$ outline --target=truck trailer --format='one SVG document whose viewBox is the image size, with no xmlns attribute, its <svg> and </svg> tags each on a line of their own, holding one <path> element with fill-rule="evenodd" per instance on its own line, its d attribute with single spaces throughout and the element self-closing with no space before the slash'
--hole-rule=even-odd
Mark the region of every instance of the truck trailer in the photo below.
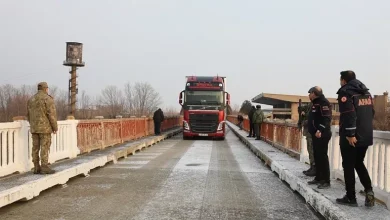
<svg viewBox="0 0 390 220">
<path fill-rule="evenodd" d="M 199 136 L 204 137 L 208 137 L 221 140 L 225 139 L 225 124 L 227 107 L 230 103 L 230 94 L 226 92 L 226 77 L 216 76 L 186 76 L 185 85 L 185 89 L 179 93 L 179 103 L 182 107 L 183 119 L 183 139 L 187 139 Z"/>
</svg>

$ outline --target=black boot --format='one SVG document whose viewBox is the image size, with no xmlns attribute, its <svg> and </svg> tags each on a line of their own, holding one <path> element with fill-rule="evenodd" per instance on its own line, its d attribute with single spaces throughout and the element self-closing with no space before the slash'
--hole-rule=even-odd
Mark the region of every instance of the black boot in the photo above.
<svg viewBox="0 0 390 220">
<path fill-rule="evenodd" d="M 346 195 L 342 198 L 335 199 L 337 200 L 335 201 L 339 204 L 346 205 L 354 207 L 358 207 L 358 205 L 356 199 L 357 198 L 353 199 L 348 198 L 348 196 Z"/>
<path fill-rule="evenodd" d="M 303 173 L 307 176 L 315 176 L 316 174 L 316 170 L 315 166 L 313 166 L 306 172 Z"/>
<path fill-rule="evenodd" d="M 311 165 L 310 168 L 307 170 L 303 171 L 304 174 L 306 174 L 306 173 L 311 171 L 313 167 Z"/>
<path fill-rule="evenodd" d="M 326 182 L 322 182 L 324 183 L 319 184 L 317 188 L 320 189 L 326 189 L 330 188 L 330 183 Z"/>
<path fill-rule="evenodd" d="M 308 181 L 309 186 L 310 185 L 316 184 L 320 184 L 323 182 L 315 179 L 311 181 Z"/>
</svg>

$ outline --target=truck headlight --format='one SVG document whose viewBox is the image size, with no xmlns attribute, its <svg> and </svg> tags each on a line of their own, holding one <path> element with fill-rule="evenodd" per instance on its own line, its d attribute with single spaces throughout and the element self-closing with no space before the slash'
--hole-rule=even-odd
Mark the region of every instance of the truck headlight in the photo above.
<svg viewBox="0 0 390 220">
<path fill-rule="evenodd" d="M 183 121 L 184 129 L 186 130 L 190 130 L 189 124 L 185 121 Z"/>
<path fill-rule="evenodd" d="M 225 122 L 226 121 L 223 121 L 219 123 L 217 130 L 219 131 L 223 130 L 223 126 Z"/>
</svg>

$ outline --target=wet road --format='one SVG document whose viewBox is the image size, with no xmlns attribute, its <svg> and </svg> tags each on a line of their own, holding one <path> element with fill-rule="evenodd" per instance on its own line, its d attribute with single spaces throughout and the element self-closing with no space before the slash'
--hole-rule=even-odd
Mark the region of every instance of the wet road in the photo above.
<svg viewBox="0 0 390 220">
<path fill-rule="evenodd" d="M 32 219 L 154 219 L 320 219 L 302 199 L 293 192 L 237 139 L 229 130 L 225 141 L 198 140 L 182 140 L 181 136 L 177 136 L 162 142 L 135 155 L 91 172 L 89 177 L 77 177 L 68 182 L 67 186 L 58 186 L 44 192 L 38 197 L 27 202 L 19 202 L 0 209 L 0 220 Z"/>
</svg>

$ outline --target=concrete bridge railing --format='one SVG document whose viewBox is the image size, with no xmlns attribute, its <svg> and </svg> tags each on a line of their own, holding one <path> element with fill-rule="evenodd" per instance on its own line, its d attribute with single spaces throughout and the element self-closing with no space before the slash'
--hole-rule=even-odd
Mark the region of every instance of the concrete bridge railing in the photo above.
<svg viewBox="0 0 390 220">
<path fill-rule="evenodd" d="M 52 144 L 50 148 L 49 162 L 54 163 L 60 160 L 74 158 L 81 154 L 90 152 L 94 150 L 101 149 L 128 141 L 154 134 L 154 126 L 153 119 L 145 117 L 135 118 L 114 119 L 78 120 L 67 120 L 58 122 L 59 132 L 52 136 Z M 0 178 L 17 172 L 21 173 L 26 172 L 31 170 L 33 166 L 31 155 L 32 147 L 32 142 L 29 123 L 25 120 L 16 120 L 18 121 L 7 123 L 0 123 Z M 163 123 L 161 130 L 164 131 L 182 125 L 182 118 L 178 116 L 176 117 L 167 117 Z"/>
<path fill-rule="evenodd" d="M 366 155 L 365 162 L 370 175 L 376 196 L 378 199 L 387 204 L 387 207 L 390 208 L 390 132 L 374 130 L 374 145 L 369 147 Z M 306 145 L 306 139 L 299 130 L 297 124 L 268 119 L 262 124 L 261 135 L 263 140 L 285 152 L 296 158 L 302 162 L 309 163 L 309 158 Z M 332 128 L 332 137 L 329 143 L 329 149 L 328 153 L 331 172 L 331 177 L 344 181 L 344 177 L 342 164 L 342 160 L 339 143 L 339 127 L 334 125 Z M 227 120 L 237 125 L 237 116 L 228 116 Z M 244 130 L 249 131 L 249 120 L 245 118 L 243 125 Z M 358 188 L 363 189 L 359 182 L 357 180 Z"/>
</svg>

